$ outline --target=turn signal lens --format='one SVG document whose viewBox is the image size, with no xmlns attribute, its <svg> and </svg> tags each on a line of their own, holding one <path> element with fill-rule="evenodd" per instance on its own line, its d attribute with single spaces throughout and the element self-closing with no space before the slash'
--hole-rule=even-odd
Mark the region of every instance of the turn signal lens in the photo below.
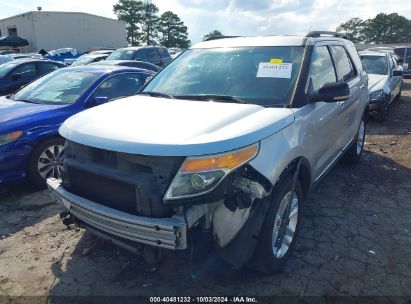
<svg viewBox="0 0 411 304">
<path fill-rule="evenodd" d="M 180 171 L 183 173 L 211 171 L 221 169 L 226 169 L 230 171 L 245 163 L 255 157 L 258 151 L 258 145 L 253 145 L 240 150 L 229 153 L 217 156 L 206 157 L 196 158 L 188 158 L 184 163 Z"/>
<path fill-rule="evenodd" d="M 23 135 L 23 131 L 15 131 L 10 133 L 2 134 L 0 136 L 0 145 L 4 145 L 9 143 L 15 141 Z"/>
<path fill-rule="evenodd" d="M 13 141 L 18 139 L 23 133 L 22 131 L 16 131 L 6 134 L 6 139 L 9 141 Z"/>
</svg>

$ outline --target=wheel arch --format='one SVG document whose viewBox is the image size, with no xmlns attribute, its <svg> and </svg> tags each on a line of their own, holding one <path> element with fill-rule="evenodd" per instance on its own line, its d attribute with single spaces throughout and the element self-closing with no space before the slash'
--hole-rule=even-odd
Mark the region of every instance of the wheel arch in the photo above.
<svg viewBox="0 0 411 304">
<path fill-rule="evenodd" d="M 282 172 L 278 181 L 277 180 L 277 184 L 282 182 L 284 179 L 290 175 L 294 176 L 298 170 L 298 174 L 297 178 L 302 188 L 303 192 L 303 197 L 307 197 L 306 196 L 311 186 L 311 167 L 308 160 L 303 156 L 299 156 L 301 157 L 297 157 L 290 162 Z M 299 170 L 298 168 L 299 165 Z"/>
<path fill-rule="evenodd" d="M 42 144 L 47 141 L 51 139 L 61 139 L 65 140 L 64 138 L 57 133 L 55 134 L 48 134 L 43 136 L 32 144 L 32 148 L 30 153 L 27 159 L 26 168 L 26 176 L 27 176 L 29 169 L 30 163 L 33 156 L 33 152 Z"/>
</svg>

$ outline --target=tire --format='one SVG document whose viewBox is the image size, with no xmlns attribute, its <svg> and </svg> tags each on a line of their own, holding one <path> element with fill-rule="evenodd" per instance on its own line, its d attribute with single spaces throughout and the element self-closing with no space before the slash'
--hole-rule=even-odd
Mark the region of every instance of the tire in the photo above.
<svg viewBox="0 0 411 304">
<path fill-rule="evenodd" d="M 395 100 L 400 100 L 401 99 L 402 89 L 402 84 L 400 90 L 397 95 L 396 97 L 395 95 Z"/>
<path fill-rule="evenodd" d="M 290 205 L 290 197 L 292 189 L 293 177 L 290 173 L 280 184 L 275 192 L 272 196 L 272 200 L 260 233 L 257 245 L 252 258 L 248 266 L 260 272 L 268 274 L 273 274 L 279 272 L 288 259 L 294 249 L 295 241 L 299 226 L 299 206 L 303 198 L 302 189 L 300 184 L 297 180 L 294 191 L 295 195 Z"/>
<path fill-rule="evenodd" d="M 365 140 L 366 128 L 366 121 L 364 116 L 363 116 L 360 123 L 354 142 L 346 152 L 343 159 L 347 162 L 352 163 L 356 163 L 360 160 L 363 150 Z"/>
<path fill-rule="evenodd" d="M 387 118 L 389 110 L 389 106 L 387 102 L 382 108 L 375 116 L 375 120 L 379 122 L 385 122 Z"/>
<path fill-rule="evenodd" d="M 51 138 L 42 142 L 35 147 L 29 159 L 28 167 L 27 172 L 27 176 L 31 185 L 38 189 L 42 189 L 46 187 L 46 179 L 50 177 L 60 178 L 63 167 L 62 159 L 63 155 L 63 149 L 65 140 L 61 138 L 55 137 L 56 138 Z"/>
</svg>

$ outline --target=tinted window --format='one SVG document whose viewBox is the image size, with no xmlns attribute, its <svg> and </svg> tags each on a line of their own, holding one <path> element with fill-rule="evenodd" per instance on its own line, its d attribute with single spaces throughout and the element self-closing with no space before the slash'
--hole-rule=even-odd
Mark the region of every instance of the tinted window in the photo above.
<svg viewBox="0 0 411 304">
<path fill-rule="evenodd" d="M 106 97 L 110 100 L 117 99 L 123 97 L 135 95 L 138 92 L 142 85 L 139 74 L 135 73 L 125 73 L 110 77 L 101 83 L 99 87 L 96 90 L 93 95 L 96 97 Z"/>
<path fill-rule="evenodd" d="M 361 56 L 361 60 L 365 71 L 369 74 L 373 74 L 386 75 L 387 73 L 387 66 L 386 57 L 384 56 Z"/>
<path fill-rule="evenodd" d="M 309 79 L 309 92 L 315 91 L 321 88 L 325 83 L 332 82 L 336 82 L 336 76 L 332 60 L 329 52 L 326 46 L 314 47 L 311 61 Z"/>
<path fill-rule="evenodd" d="M 160 61 L 160 58 L 158 52 L 154 49 L 148 49 L 147 52 L 147 61 L 156 63 L 156 62 Z"/>
<path fill-rule="evenodd" d="M 353 66 L 350 59 L 349 58 L 345 49 L 343 46 L 332 46 L 330 47 L 331 53 L 334 59 L 334 63 L 336 67 L 337 75 L 337 80 L 347 82 L 354 78 L 356 74 L 353 68 Z"/>
<path fill-rule="evenodd" d="M 394 58 L 395 57 L 391 55 L 389 56 L 392 67 L 392 69 L 395 69 L 398 65 L 397 60 Z"/>
<path fill-rule="evenodd" d="M 98 57 L 94 59 L 93 62 L 98 62 L 103 60 L 107 57 Z"/>
<path fill-rule="evenodd" d="M 24 64 L 17 67 L 12 73 L 15 74 L 21 74 L 22 77 L 27 78 L 35 78 L 37 74 L 36 70 L 36 66 L 34 63 L 30 63 L 28 64 Z"/>
<path fill-rule="evenodd" d="M 141 49 L 136 51 L 135 52 L 132 59 L 136 60 L 140 60 L 143 61 L 147 60 L 147 53 L 145 49 Z"/>
<path fill-rule="evenodd" d="M 50 63 L 40 63 L 38 67 L 39 69 L 39 74 L 41 75 L 46 74 L 53 71 L 58 69 L 59 67 L 58 65 Z"/>
<path fill-rule="evenodd" d="M 166 49 L 164 48 L 160 48 L 158 49 L 162 58 L 169 58 L 170 56 L 170 55 Z"/>
</svg>

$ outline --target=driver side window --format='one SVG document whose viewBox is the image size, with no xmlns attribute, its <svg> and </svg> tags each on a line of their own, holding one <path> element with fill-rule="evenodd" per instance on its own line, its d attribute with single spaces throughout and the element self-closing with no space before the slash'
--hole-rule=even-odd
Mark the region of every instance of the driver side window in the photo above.
<svg viewBox="0 0 411 304">
<path fill-rule="evenodd" d="M 311 59 L 308 87 L 307 92 L 312 92 L 317 90 L 321 88 L 325 83 L 330 82 L 336 82 L 336 75 L 332 60 L 327 46 L 319 46 L 314 48 Z"/>
<path fill-rule="evenodd" d="M 95 97 L 107 97 L 109 101 L 123 97 L 126 97 L 134 95 L 138 92 L 142 85 L 142 82 L 138 73 L 125 73 L 110 77 L 102 82 L 96 90 L 93 95 Z"/>
</svg>

